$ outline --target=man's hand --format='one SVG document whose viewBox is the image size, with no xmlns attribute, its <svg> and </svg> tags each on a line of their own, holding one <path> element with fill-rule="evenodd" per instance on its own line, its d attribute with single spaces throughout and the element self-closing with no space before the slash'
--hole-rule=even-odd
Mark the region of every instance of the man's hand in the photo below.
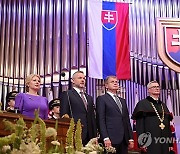
<svg viewBox="0 0 180 154">
<path fill-rule="evenodd" d="M 61 117 L 64 118 L 70 118 L 68 114 L 65 114 Z"/>
<path fill-rule="evenodd" d="M 133 149 L 134 147 L 134 141 L 129 141 L 129 146 L 128 144 L 129 149 Z"/>
<path fill-rule="evenodd" d="M 111 143 L 110 139 L 108 139 L 104 141 L 105 147 L 109 147 L 112 146 Z"/>
</svg>

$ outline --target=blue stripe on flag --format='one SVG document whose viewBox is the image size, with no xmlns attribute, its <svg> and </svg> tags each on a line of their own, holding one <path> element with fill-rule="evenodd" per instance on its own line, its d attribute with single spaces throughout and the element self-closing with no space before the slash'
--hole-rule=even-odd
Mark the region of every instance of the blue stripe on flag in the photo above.
<svg viewBox="0 0 180 154">
<path fill-rule="evenodd" d="M 103 61 L 103 78 L 105 78 L 109 75 L 116 75 L 116 30 L 115 28 L 111 30 L 108 30 L 103 27 L 102 26 L 103 30 Z M 103 10 L 115 10 L 115 3 L 113 2 L 103 2 L 103 7 L 102 5 Z"/>
</svg>

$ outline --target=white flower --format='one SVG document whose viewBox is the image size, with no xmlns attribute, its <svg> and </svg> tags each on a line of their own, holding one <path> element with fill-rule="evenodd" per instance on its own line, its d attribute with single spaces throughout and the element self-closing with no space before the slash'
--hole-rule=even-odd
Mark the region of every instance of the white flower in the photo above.
<svg viewBox="0 0 180 154">
<path fill-rule="evenodd" d="M 6 147 L 6 145 L 2 147 L 2 150 L 5 154 L 6 151 L 11 149 L 11 148 L 8 144 Z"/>
<path fill-rule="evenodd" d="M 55 145 L 60 146 L 60 143 L 57 141 L 51 141 L 51 144 Z"/>
<path fill-rule="evenodd" d="M 50 137 L 53 136 L 53 137 L 57 136 L 57 132 L 54 128 L 50 127 L 49 126 L 46 130 L 46 135 L 45 133 L 46 137 Z"/>
<path fill-rule="evenodd" d="M 91 154 L 96 154 L 98 152 L 103 152 L 104 151 L 103 147 L 101 147 L 98 143 L 98 142 L 97 138 L 92 138 L 85 147 L 82 148 L 82 151 L 87 152 L 91 152 Z"/>
<path fill-rule="evenodd" d="M 97 154 L 97 151 L 93 151 L 88 154 Z"/>
<path fill-rule="evenodd" d="M 15 149 L 12 149 L 14 150 L 10 153 L 13 154 L 41 154 L 41 151 L 38 145 L 37 145 L 33 142 L 31 142 L 27 144 L 26 145 L 23 141 L 23 143 L 21 143 L 20 148 L 19 150 Z"/>
<path fill-rule="evenodd" d="M 90 144 L 98 144 L 97 138 L 93 138 L 87 143 Z"/>
<path fill-rule="evenodd" d="M 75 154 L 85 154 L 85 153 L 80 151 L 76 151 Z"/>
</svg>

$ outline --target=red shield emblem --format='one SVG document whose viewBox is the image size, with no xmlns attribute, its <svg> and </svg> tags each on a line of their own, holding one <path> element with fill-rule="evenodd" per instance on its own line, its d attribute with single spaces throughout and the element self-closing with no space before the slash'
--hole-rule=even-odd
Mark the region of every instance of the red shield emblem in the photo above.
<svg viewBox="0 0 180 154">
<path fill-rule="evenodd" d="M 169 56 L 170 59 L 176 63 L 180 65 L 180 28 L 176 27 L 171 27 L 167 26 L 169 27 L 166 26 L 164 29 L 165 35 L 165 48 L 167 56 Z"/>
<path fill-rule="evenodd" d="M 117 11 L 107 10 L 102 10 L 101 13 L 101 19 L 103 27 L 108 30 L 111 30 L 115 28 L 117 24 L 118 20 Z"/>
<path fill-rule="evenodd" d="M 157 47 L 159 56 L 164 63 L 170 68 L 177 72 L 180 72 L 180 19 L 170 18 L 157 18 L 156 22 L 157 38 Z"/>
</svg>

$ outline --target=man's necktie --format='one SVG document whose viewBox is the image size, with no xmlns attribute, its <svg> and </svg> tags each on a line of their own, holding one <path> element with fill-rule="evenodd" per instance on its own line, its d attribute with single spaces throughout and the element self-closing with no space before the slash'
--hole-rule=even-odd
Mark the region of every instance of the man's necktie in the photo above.
<svg viewBox="0 0 180 154">
<path fill-rule="evenodd" d="M 122 105 L 117 95 L 114 95 L 115 101 L 121 112 L 122 114 Z"/>
<path fill-rule="evenodd" d="M 84 105 L 87 111 L 87 109 L 88 105 L 85 97 L 84 92 L 80 92 L 81 97 L 83 101 Z"/>
</svg>

